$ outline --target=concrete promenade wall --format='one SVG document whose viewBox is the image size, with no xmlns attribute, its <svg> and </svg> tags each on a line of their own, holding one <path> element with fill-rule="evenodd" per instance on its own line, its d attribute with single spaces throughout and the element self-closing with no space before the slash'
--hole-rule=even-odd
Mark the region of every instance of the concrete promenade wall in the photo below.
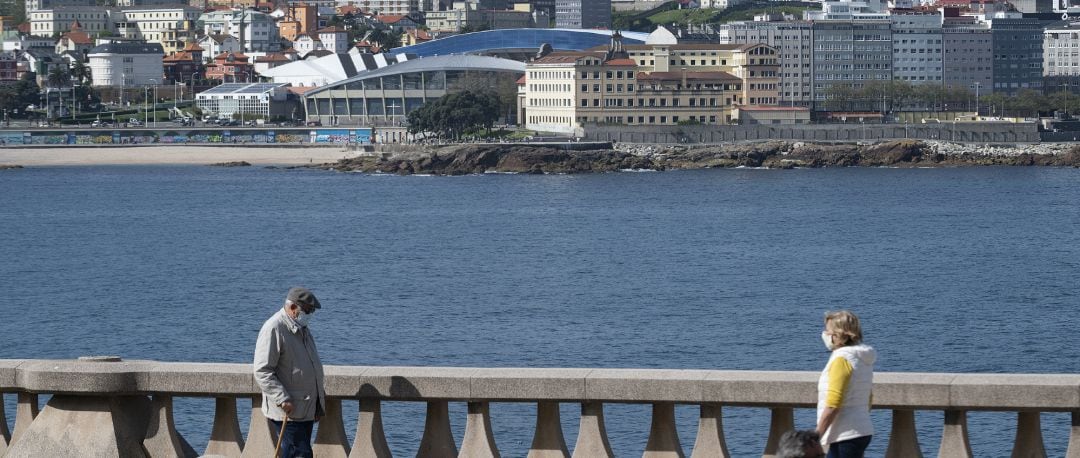
<svg viewBox="0 0 1080 458">
<path fill-rule="evenodd" d="M 328 411 L 317 431 L 316 456 L 390 457 L 381 423 L 382 401 L 427 402 L 428 412 L 420 448 L 422 456 L 499 456 L 488 411 L 491 402 L 537 403 L 537 424 L 529 457 L 571 456 L 560 427 L 559 402 L 574 402 L 582 405 L 578 437 L 572 456 L 612 456 L 603 423 L 604 403 L 651 404 L 653 413 L 646 457 L 683 456 L 674 420 L 675 404 L 699 405 L 701 414 L 693 456 L 729 456 L 723 434 L 723 406 L 750 406 L 770 409 L 772 420 L 762 456 L 773 456 L 779 435 L 794 426 L 793 409 L 815 406 L 817 372 L 602 369 L 578 369 L 327 366 Z M 0 392 L 15 393 L 18 401 L 14 431 L 0 430 L 0 456 L 195 456 L 199 453 L 226 456 L 272 456 L 274 435 L 258 410 L 260 398 L 249 364 L 164 363 L 103 358 L 96 360 L 0 360 Z M 1017 417 L 1016 456 L 1044 456 L 1039 412 L 1072 412 L 1073 421 L 1067 457 L 1080 457 L 1080 375 L 901 373 L 877 373 L 874 386 L 874 409 L 892 409 L 892 431 L 875 439 L 888 441 L 888 457 L 920 456 L 914 410 L 945 411 L 939 457 L 971 457 L 965 412 L 979 410 L 1015 412 Z M 175 430 L 172 418 L 173 397 L 216 397 L 210 443 L 196 449 Z M 451 433 L 447 402 L 467 402 L 466 432 L 459 448 Z M 347 443 L 341 411 L 341 399 L 361 401 L 355 442 Z M 239 428 L 236 398 L 251 398 L 251 426 L 245 438 Z M 53 395 L 45 408 L 38 412 L 38 394 Z"/>
<path fill-rule="evenodd" d="M 832 141 L 841 142 L 874 141 L 885 139 L 901 139 L 905 138 L 965 142 L 996 143 L 1014 143 L 1039 142 L 1041 138 L 1037 124 L 1033 123 L 950 122 L 930 124 L 819 124 L 797 125 L 733 125 L 711 126 L 702 125 L 670 126 L 586 126 L 584 139 L 590 141 L 609 141 L 629 143 L 719 143 L 736 141 L 783 140 L 826 142 Z"/>
</svg>

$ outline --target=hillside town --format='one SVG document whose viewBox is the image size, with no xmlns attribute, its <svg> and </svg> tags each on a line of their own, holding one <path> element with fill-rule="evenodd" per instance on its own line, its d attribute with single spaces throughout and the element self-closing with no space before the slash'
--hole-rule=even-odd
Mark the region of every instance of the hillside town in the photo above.
<svg viewBox="0 0 1080 458">
<path fill-rule="evenodd" d="M 703 24 L 655 24 L 645 31 L 616 30 L 612 14 L 666 9 L 719 9 L 739 7 L 737 1 L 497 0 L 193 0 L 190 5 L 162 0 L 25 0 L 24 8 L 0 19 L 0 86 L 4 123 L 28 121 L 108 126 L 121 121 L 130 126 L 162 122 L 189 125 L 197 123 L 393 127 L 406 126 L 410 114 L 440 97 L 465 91 L 488 91 L 498 96 L 497 123 L 546 134 L 578 136 L 589 126 L 626 126 L 920 122 L 1002 120 L 1039 116 L 1048 99 L 1057 104 L 1060 126 L 1067 126 L 1070 99 L 1080 84 L 1080 11 L 1067 0 L 870 0 L 803 3 L 801 15 L 760 11 L 752 19 Z"/>
</svg>

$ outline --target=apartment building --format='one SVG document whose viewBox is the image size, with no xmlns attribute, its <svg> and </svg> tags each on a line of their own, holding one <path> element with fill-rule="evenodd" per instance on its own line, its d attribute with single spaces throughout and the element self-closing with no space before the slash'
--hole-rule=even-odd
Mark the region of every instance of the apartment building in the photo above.
<svg viewBox="0 0 1080 458">
<path fill-rule="evenodd" d="M 354 0 L 353 5 L 369 12 L 376 13 L 380 15 L 408 15 L 419 10 L 420 4 L 419 0 Z"/>
<path fill-rule="evenodd" d="M 827 99 L 830 89 L 838 85 L 857 90 L 872 81 L 887 81 L 892 79 L 893 45 L 890 20 L 872 20 L 850 21 L 836 20 L 814 21 L 813 26 L 813 93 L 816 104 L 821 104 Z M 871 107 L 850 107 L 854 109 L 868 109 Z"/>
<path fill-rule="evenodd" d="M 30 24 L 30 31 L 32 35 L 49 37 L 70 31 L 72 24 L 77 22 L 83 31 L 91 34 L 114 31 L 112 15 L 119 11 L 114 8 L 87 6 L 58 6 L 48 9 L 39 9 L 28 13 L 28 20 Z"/>
<path fill-rule="evenodd" d="M 555 0 L 555 28 L 586 29 L 609 29 L 611 25 L 611 0 Z"/>
<path fill-rule="evenodd" d="M 890 19 L 891 21 L 893 48 L 893 79 L 914 84 L 925 84 L 929 83 L 941 85 L 944 77 L 942 23 L 940 14 L 936 12 L 902 11 L 894 11 Z"/>
<path fill-rule="evenodd" d="M 51 9 L 62 7 L 92 7 L 96 5 L 95 0 L 25 0 L 25 13 L 27 18 L 31 18 L 31 13 L 38 10 Z"/>
<path fill-rule="evenodd" d="M 979 21 L 973 17 L 947 16 L 943 18 L 942 30 L 943 52 L 943 80 L 945 88 L 949 90 L 967 90 L 973 92 L 980 88 L 984 93 L 992 92 L 993 70 L 993 58 L 992 35 L 987 23 Z"/>
<path fill-rule="evenodd" d="M 1049 77 L 1074 76 L 1080 76 L 1080 21 L 1061 21 L 1047 27 L 1044 32 L 1043 47 L 1043 75 Z"/>
<path fill-rule="evenodd" d="M 141 6 L 121 8 L 113 14 L 113 26 L 116 33 L 125 38 L 143 40 L 152 43 L 160 43 L 165 53 L 170 54 L 183 50 L 189 36 L 193 38 L 195 24 L 202 12 L 201 8 L 183 5 L 171 6 Z"/>
<path fill-rule="evenodd" d="M 163 63 L 163 49 L 161 45 L 156 43 L 111 43 L 94 47 L 88 54 L 93 86 L 125 86 L 150 84 L 151 80 L 162 85 L 164 72 Z"/>
<path fill-rule="evenodd" d="M 813 30 L 811 21 L 771 21 L 762 16 L 760 20 L 728 23 L 719 25 L 716 31 L 720 43 L 733 44 L 765 44 L 778 51 L 779 75 L 779 104 L 793 106 L 810 106 L 813 101 Z"/>
<path fill-rule="evenodd" d="M 1020 13 L 995 13 L 992 17 L 987 19 L 991 29 L 993 50 L 993 91 L 1012 94 L 1024 89 L 1042 90 L 1043 85 L 1042 74 L 1044 27 L 1039 19 L 1022 17 Z"/>
</svg>

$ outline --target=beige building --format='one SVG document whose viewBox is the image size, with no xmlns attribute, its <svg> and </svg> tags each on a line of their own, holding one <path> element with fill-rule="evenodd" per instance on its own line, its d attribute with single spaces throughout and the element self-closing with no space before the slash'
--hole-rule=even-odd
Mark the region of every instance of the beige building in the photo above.
<svg viewBox="0 0 1080 458">
<path fill-rule="evenodd" d="M 520 116 L 527 129 L 581 136 L 581 127 L 587 123 L 638 125 L 731 124 L 739 122 L 733 111 L 740 106 L 775 105 L 778 99 L 778 86 L 776 50 L 764 45 L 636 45 L 623 47 L 617 34 L 608 50 L 594 49 L 584 52 L 563 52 L 553 53 L 528 63 L 524 80 L 519 82 Z"/>
<path fill-rule="evenodd" d="M 92 34 L 113 31 L 111 15 L 115 10 L 103 7 L 81 6 L 60 6 L 50 9 L 35 10 L 29 13 L 29 19 L 32 35 L 50 37 L 71 31 L 71 25 L 77 22 L 83 31 Z"/>
<path fill-rule="evenodd" d="M 126 38 L 141 39 L 151 43 L 161 43 L 166 55 L 182 50 L 188 38 L 194 35 L 194 26 L 202 12 L 201 8 L 189 6 L 146 6 L 144 7 L 124 7 L 116 16 L 116 28 L 118 33 Z"/>
</svg>

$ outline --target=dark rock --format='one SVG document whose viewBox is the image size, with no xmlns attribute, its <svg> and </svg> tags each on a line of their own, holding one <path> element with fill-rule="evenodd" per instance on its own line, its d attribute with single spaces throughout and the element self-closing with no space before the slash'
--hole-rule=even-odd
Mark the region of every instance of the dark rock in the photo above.
<svg viewBox="0 0 1080 458">
<path fill-rule="evenodd" d="M 231 162 L 226 162 L 210 164 L 209 166 L 216 167 L 245 167 L 253 165 L 245 161 L 233 161 Z"/>
<path fill-rule="evenodd" d="M 0 164 L 0 170 L 8 170 L 19 169 L 23 169 L 24 167 L 20 165 L 6 165 Z"/>
</svg>

